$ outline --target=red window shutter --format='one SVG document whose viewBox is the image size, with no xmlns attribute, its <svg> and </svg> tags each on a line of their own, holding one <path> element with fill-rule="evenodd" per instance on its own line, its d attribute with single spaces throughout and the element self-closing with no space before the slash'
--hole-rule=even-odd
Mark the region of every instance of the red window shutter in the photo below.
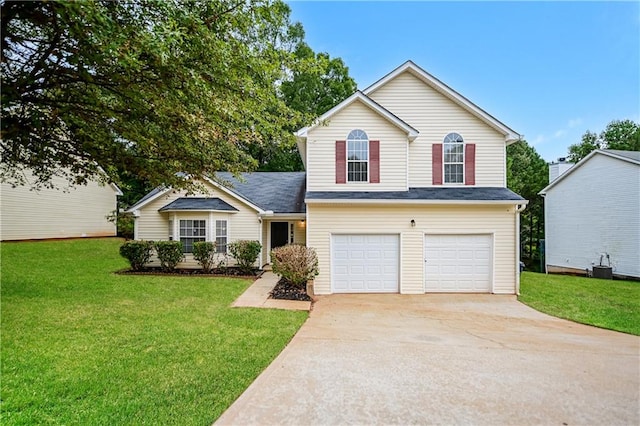
<svg viewBox="0 0 640 426">
<path fill-rule="evenodd" d="M 335 168 L 336 184 L 342 184 L 346 183 L 346 141 L 336 141 L 335 156 Z"/>
<path fill-rule="evenodd" d="M 443 185 L 443 144 L 432 144 L 432 185 Z"/>
<path fill-rule="evenodd" d="M 379 151 L 380 141 L 376 140 L 371 140 L 369 143 L 369 165 L 370 169 L 369 174 L 369 179 L 370 183 L 380 183 L 380 166 L 379 168 L 380 160 L 380 155 Z"/>
<path fill-rule="evenodd" d="M 464 167 L 465 175 L 465 185 L 475 185 L 475 158 L 476 144 L 465 144 L 465 163 Z"/>
</svg>

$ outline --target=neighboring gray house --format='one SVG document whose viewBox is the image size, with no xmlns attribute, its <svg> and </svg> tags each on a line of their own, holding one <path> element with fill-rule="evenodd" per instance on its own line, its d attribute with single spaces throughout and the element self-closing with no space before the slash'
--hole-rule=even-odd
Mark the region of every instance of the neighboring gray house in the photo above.
<svg viewBox="0 0 640 426">
<path fill-rule="evenodd" d="M 552 182 L 539 193 L 545 197 L 545 224 L 546 272 L 557 272 L 584 273 L 595 265 L 612 263 L 613 275 L 640 278 L 640 152 L 613 150 L 596 150 Z"/>
</svg>

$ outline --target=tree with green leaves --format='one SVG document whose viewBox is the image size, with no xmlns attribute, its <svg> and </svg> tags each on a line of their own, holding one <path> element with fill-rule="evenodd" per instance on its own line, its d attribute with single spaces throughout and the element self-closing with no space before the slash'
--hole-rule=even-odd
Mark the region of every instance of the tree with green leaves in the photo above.
<svg viewBox="0 0 640 426">
<path fill-rule="evenodd" d="M 281 96 L 286 105 L 300 113 L 305 117 L 310 116 L 316 117 L 321 115 L 332 108 L 355 92 L 357 88 L 355 81 L 350 77 L 348 68 L 340 58 L 331 58 L 328 53 L 315 53 L 305 42 L 300 42 L 294 52 L 297 68 L 292 71 L 290 76 L 281 83 L 280 90 Z M 296 144 L 287 139 L 275 144 L 262 144 L 250 143 L 247 147 L 248 152 L 258 160 L 258 170 L 265 171 L 303 171 L 303 164 L 299 155 Z M 299 121 L 290 123 L 287 130 L 294 132 L 307 123 Z"/>
<path fill-rule="evenodd" d="M 631 120 L 617 120 L 611 121 L 599 135 L 590 131 L 586 131 L 583 135 L 580 143 L 574 144 L 569 147 L 569 154 L 568 158 L 570 162 L 576 163 L 593 151 L 597 149 L 610 149 L 634 151 L 640 151 L 640 125 Z"/>
<path fill-rule="evenodd" d="M 118 182 L 123 171 L 149 185 L 188 186 L 188 182 L 176 175 L 182 171 L 197 179 L 221 170 L 238 172 L 255 169 L 257 162 L 244 148 L 247 141 L 262 146 L 278 143 L 294 143 L 289 125 L 311 119 L 289 107 L 277 92 L 277 86 L 296 70 L 295 48 L 303 37 L 302 26 L 290 22 L 290 8 L 280 0 L 236 0 L 194 1 L 137 0 L 118 2 L 93 0 L 78 2 L 55 1 L 43 2 L 2 1 L 1 6 L 2 54 L 1 179 L 15 184 L 25 184 L 23 170 L 29 169 L 37 178 L 34 186 L 47 185 L 54 174 L 63 174 L 71 182 L 80 184 L 97 177 Z"/>
<path fill-rule="evenodd" d="M 521 256 L 524 262 L 530 267 L 537 268 L 539 258 L 539 241 L 544 238 L 544 209 L 543 198 L 538 194 L 548 183 L 548 163 L 524 140 L 507 146 L 507 187 L 529 201 L 527 208 L 521 213 L 520 230 Z"/>
</svg>

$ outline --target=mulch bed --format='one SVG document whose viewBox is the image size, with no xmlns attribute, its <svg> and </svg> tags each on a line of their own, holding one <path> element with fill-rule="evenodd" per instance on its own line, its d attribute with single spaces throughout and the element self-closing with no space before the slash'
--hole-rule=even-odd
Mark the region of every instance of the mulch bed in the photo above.
<svg viewBox="0 0 640 426">
<path fill-rule="evenodd" d="M 171 272 L 164 272 L 161 268 L 155 267 L 147 267 L 140 271 L 134 271 L 128 268 L 116 272 L 117 274 L 130 275 L 146 275 L 169 276 L 184 276 L 207 277 L 229 277 L 250 278 L 254 279 L 262 275 L 264 271 L 257 269 L 255 269 L 251 275 L 247 275 L 246 273 L 235 267 L 219 268 L 214 268 L 210 273 L 206 273 L 201 269 L 176 269 Z"/>
<path fill-rule="evenodd" d="M 288 300 L 309 301 L 313 301 L 307 294 L 305 289 L 301 289 L 292 285 L 288 281 L 283 278 L 281 278 L 271 292 L 270 295 L 272 299 Z"/>
</svg>

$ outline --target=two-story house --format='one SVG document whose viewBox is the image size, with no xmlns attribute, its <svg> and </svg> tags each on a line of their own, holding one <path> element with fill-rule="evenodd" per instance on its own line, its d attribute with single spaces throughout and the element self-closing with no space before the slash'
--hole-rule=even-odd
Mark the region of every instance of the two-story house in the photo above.
<svg viewBox="0 0 640 426">
<path fill-rule="evenodd" d="M 454 292 L 517 293 L 519 286 L 519 214 L 527 201 L 506 188 L 506 146 L 518 140 L 520 135 L 414 64 L 410 60 L 363 91 L 359 91 L 295 134 L 307 173 L 248 173 L 242 183 L 223 173 L 205 183 L 211 192 L 203 197 L 193 197 L 167 189 L 155 190 L 130 209 L 136 214 L 136 239 L 180 239 L 188 252 L 190 243 L 197 240 L 217 241 L 219 250 L 224 253 L 226 242 L 238 239 L 258 239 L 264 246 L 260 264 L 270 263 L 269 249 L 288 243 L 304 243 L 317 250 L 320 272 L 315 281 L 315 293 L 320 294 L 370 292 L 416 294 L 428 292 Z"/>
</svg>

